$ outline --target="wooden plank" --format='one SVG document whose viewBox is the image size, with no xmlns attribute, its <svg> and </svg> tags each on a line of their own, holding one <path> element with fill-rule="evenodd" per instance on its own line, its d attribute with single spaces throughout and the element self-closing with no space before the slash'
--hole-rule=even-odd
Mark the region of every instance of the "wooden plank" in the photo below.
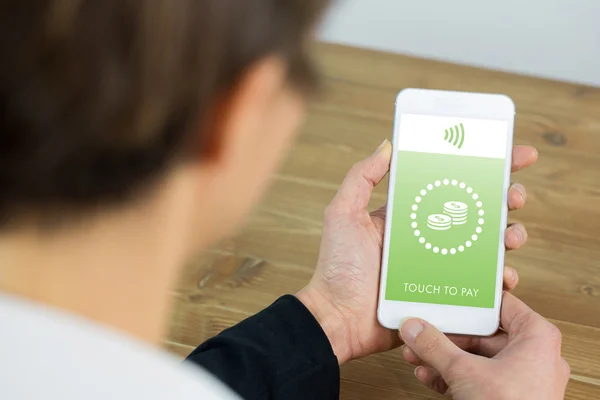
<svg viewBox="0 0 600 400">
<path fill-rule="evenodd" d="M 597 111 L 600 104 L 600 88 L 565 83 L 470 67 L 463 66 L 411 57 L 336 45 L 322 44 L 315 49 L 319 64 L 326 77 L 361 84 L 397 90 L 410 87 L 482 92 L 503 93 L 510 96 L 521 105 L 530 105 L 540 110 L 552 110 L 559 114 L 585 117 L 597 115 Z"/>
<path fill-rule="evenodd" d="M 567 388 L 565 399 L 572 400 L 596 400 L 600 398 L 600 386 L 594 385 L 584 382 L 576 381 L 571 379 Z"/>
<path fill-rule="evenodd" d="M 369 384 L 362 382 L 357 382 L 350 380 L 342 379 L 341 384 L 341 399 L 348 400 L 368 399 L 387 400 L 418 400 L 439 399 L 443 399 L 446 397 L 439 396 L 424 389 L 422 389 L 425 394 L 420 395 L 400 390 L 392 390 L 378 386 Z"/>
</svg>

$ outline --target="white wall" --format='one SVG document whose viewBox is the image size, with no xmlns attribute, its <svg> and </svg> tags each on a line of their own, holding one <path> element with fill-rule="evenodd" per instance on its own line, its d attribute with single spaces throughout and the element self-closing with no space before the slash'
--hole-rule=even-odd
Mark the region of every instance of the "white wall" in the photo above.
<svg viewBox="0 0 600 400">
<path fill-rule="evenodd" d="M 337 0 L 321 31 L 321 38 L 327 41 L 400 53 L 556 79 L 600 86 L 600 0 Z"/>
</svg>

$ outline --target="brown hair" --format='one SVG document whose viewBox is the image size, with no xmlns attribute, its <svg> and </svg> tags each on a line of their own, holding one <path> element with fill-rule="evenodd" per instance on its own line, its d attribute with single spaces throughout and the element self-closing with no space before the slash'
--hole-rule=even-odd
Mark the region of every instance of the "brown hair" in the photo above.
<svg viewBox="0 0 600 400">
<path fill-rule="evenodd" d="M 4 215 L 17 207 L 38 212 L 46 208 L 82 209 L 125 199 L 154 181 L 190 147 L 201 148 L 210 140 L 210 132 L 199 132 L 197 124 L 209 115 L 217 97 L 226 93 L 252 64 L 267 56 L 278 55 L 288 62 L 290 81 L 300 88 L 310 87 L 314 77 L 306 49 L 307 37 L 329 0 L 7 0 L 0 4 L 0 186 L 0 212 Z"/>
</svg>

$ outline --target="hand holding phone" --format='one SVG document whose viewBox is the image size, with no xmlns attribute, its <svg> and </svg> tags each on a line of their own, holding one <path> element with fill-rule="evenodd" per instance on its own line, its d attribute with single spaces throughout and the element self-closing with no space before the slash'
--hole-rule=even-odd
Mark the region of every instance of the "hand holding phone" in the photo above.
<svg viewBox="0 0 600 400">
<path fill-rule="evenodd" d="M 373 188 L 388 174 L 392 152 L 392 145 L 386 141 L 373 155 L 355 164 L 350 170 L 337 194 L 325 213 L 320 252 L 316 270 L 309 284 L 296 295 L 319 321 L 328 337 L 341 364 L 351 359 L 363 357 L 375 353 L 389 350 L 401 344 L 397 333 L 398 325 L 391 331 L 381 326 L 377 320 L 377 299 L 386 213 L 385 207 L 371 212 L 367 209 Z M 531 166 L 536 160 L 536 150 L 527 146 L 517 146 L 514 150 L 512 170 L 516 171 Z M 517 223 L 505 232 L 507 249 L 516 249 L 525 244 L 526 236 L 524 228 Z M 522 186 L 514 185 L 509 192 L 508 208 L 512 210 L 524 208 L 525 203 L 525 192 Z M 518 280 L 515 269 L 506 268 L 504 281 L 506 290 L 513 289 Z"/>
<path fill-rule="evenodd" d="M 418 380 L 432 389 L 442 394 L 449 393 L 455 400 L 488 399 L 503 399 L 556 400 L 564 398 L 565 391 L 570 375 L 569 365 L 561 356 L 561 334 L 557 327 L 531 309 L 511 294 L 505 293 L 500 320 L 504 331 L 498 332 L 495 336 L 472 341 L 473 345 L 465 351 L 461 349 L 447 337 L 431 325 L 423 321 L 415 320 L 405 321 L 399 331 L 406 345 L 403 354 L 406 361 L 417 366 L 415 373 Z M 492 358 L 495 362 L 489 362 L 488 358 Z"/>
<path fill-rule="evenodd" d="M 507 96 L 412 89 L 401 91 L 397 98 L 389 191 L 379 300 L 378 319 L 383 326 L 394 329 L 404 317 L 420 317 L 447 333 L 489 336 L 498 330 L 501 301 L 511 164 L 515 107 Z"/>
</svg>

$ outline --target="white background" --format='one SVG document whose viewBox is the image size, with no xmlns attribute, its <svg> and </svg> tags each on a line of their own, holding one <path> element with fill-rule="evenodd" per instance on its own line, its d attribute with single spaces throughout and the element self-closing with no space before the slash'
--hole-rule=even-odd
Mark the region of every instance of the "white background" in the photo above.
<svg viewBox="0 0 600 400">
<path fill-rule="evenodd" d="M 402 114 L 399 126 L 399 134 L 394 135 L 398 142 L 397 150 L 430 153 L 505 159 L 507 152 L 508 122 L 502 121 L 461 118 L 441 117 L 426 115 Z M 445 130 L 462 122 L 465 130 L 465 140 L 462 148 L 460 149 L 445 141 Z"/>
<path fill-rule="evenodd" d="M 334 0 L 335 4 L 322 29 L 321 38 L 327 41 L 460 63 L 550 78 L 600 86 L 600 0 L 504 0 L 500 1 L 482 0 Z"/>
</svg>

